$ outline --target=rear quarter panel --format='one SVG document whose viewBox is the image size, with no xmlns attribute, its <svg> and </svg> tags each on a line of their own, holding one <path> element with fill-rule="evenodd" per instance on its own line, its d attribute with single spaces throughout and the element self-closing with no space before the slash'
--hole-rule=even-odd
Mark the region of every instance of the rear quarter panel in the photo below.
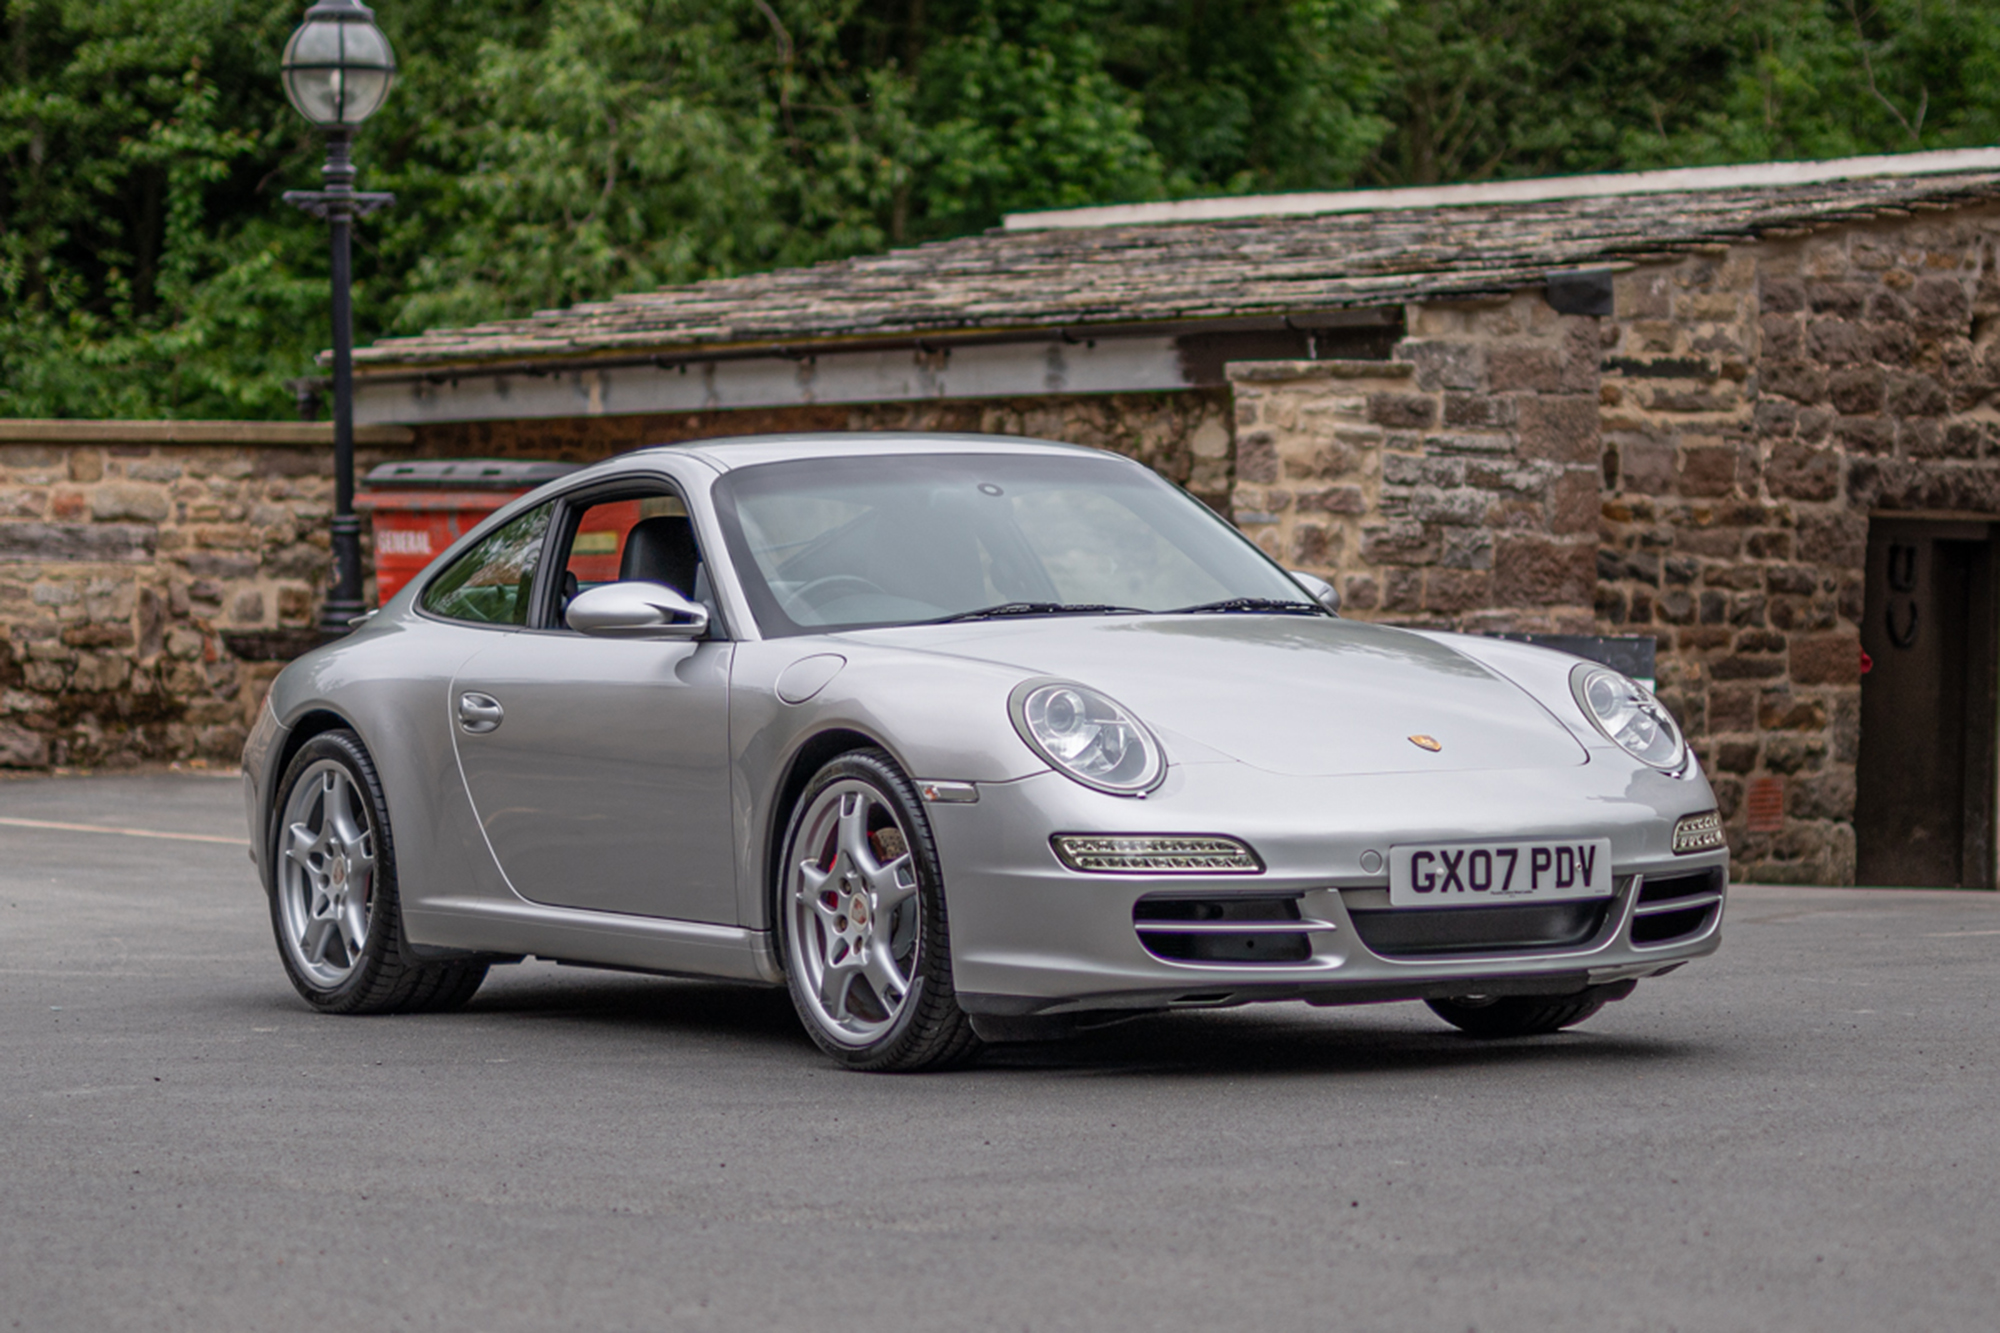
<svg viewBox="0 0 2000 1333">
<path fill-rule="evenodd" d="M 442 898 L 473 896 L 515 897 L 502 879 L 469 802 L 452 745 L 449 685 L 458 668 L 475 652 L 508 631 L 457 626 L 410 616 L 384 622 L 379 617 L 347 638 L 300 658 L 279 676 L 270 695 L 276 719 L 293 729 L 316 713 L 332 713 L 358 734 L 373 760 L 387 800 L 406 929 L 418 943 L 450 944 L 432 935 L 438 923 L 426 921 L 425 903 Z M 263 837 L 268 840 L 277 778 L 264 801 Z"/>
</svg>

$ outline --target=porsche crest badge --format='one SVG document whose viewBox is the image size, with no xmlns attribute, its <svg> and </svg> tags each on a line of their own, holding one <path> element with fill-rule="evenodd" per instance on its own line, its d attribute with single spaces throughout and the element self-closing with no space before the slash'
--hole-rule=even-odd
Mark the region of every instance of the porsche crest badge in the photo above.
<svg viewBox="0 0 2000 1333">
<path fill-rule="evenodd" d="M 1428 735 L 1418 734 L 1407 737 L 1411 743 L 1426 751 L 1435 752 L 1441 751 L 1442 747 L 1441 742 Z"/>
</svg>

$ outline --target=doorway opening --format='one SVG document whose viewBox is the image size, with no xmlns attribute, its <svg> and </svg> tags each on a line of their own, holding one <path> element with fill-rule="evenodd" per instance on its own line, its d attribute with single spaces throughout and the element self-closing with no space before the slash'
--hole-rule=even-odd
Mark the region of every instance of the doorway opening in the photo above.
<svg viewBox="0 0 2000 1333">
<path fill-rule="evenodd" d="M 1857 882 L 1870 885 L 1987 888 L 1994 887 L 1996 610 L 1994 524 L 1902 518 L 1875 518 L 1869 525 L 1862 646 L 1873 666 L 1862 678 L 1861 729 L 1856 798 Z"/>
</svg>

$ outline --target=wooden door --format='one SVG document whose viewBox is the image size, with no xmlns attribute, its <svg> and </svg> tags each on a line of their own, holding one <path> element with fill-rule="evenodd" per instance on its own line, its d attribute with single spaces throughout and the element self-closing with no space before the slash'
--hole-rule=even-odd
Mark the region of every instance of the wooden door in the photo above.
<svg viewBox="0 0 2000 1333">
<path fill-rule="evenodd" d="M 1995 615 L 1993 532 L 1989 524 L 1878 518 L 1870 523 L 1862 645 L 1873 666 L 1863 678 L 1856 814 L 1857 878 L 1861 884 L 1987 888 L 1993 884 Z"/>
</svg>

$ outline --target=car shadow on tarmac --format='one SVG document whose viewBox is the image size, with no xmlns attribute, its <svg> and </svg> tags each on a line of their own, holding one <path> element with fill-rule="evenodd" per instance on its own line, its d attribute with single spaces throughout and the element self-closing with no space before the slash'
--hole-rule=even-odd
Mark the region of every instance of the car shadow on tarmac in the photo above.
<svg viewBox="0 0 2000 1333">
<path fill-rule="evenodd" d="M 1066 1073 L 1126 1076 L 1220 1074 L 1232 1076 L 1322 1074 L 1358 1076 L 1530 1065 L 1551 1070 L 1588 1068 L 1594 1071 L 1687 1058 L 1701 1053 L 1697 1044 L 1621 1034 L 1594 1034 L 1586 1027 L 1552 1036 L 1502 1041 L 1478 1041 L 1441 1026 L 1435 1031 L 1359 1021 L 1351 1011 L 1273 1005 L 1269 1016 L 1211 1012 L 1148 1017 L 1059 1042 L 994 1046 L 982 1055 L 983 1067 Z"/>
<path fill-rule="evenodd" d="M 1385 1074 L 1525 1065 L 1594 1071 L 1695 1058 L 1707 1053 L 1707 1043 L 1592 1030 L 1589 1024 L 1549 1037 L 1480 1042 L 1454 1032 L 1413 1005 L 1321 1009 L 1293 1003 L 1227 1010 L 1150 1015 L 1054 1041 L 989 1045 L 967 1072 L 1031 1072 L 1120 1076 L 1227 1074 Z M 746 1054 L 821 1062 L 783 990 L 578 971 L 484 991 L 465 1012 L 490 1017 L 508 1015 L 533 1028 L 546 1023 L 586 1025 L 599 1037 L 616 1033 L 667 1040 L 692 1036 L 740 1042 Z"/>
</svg>

